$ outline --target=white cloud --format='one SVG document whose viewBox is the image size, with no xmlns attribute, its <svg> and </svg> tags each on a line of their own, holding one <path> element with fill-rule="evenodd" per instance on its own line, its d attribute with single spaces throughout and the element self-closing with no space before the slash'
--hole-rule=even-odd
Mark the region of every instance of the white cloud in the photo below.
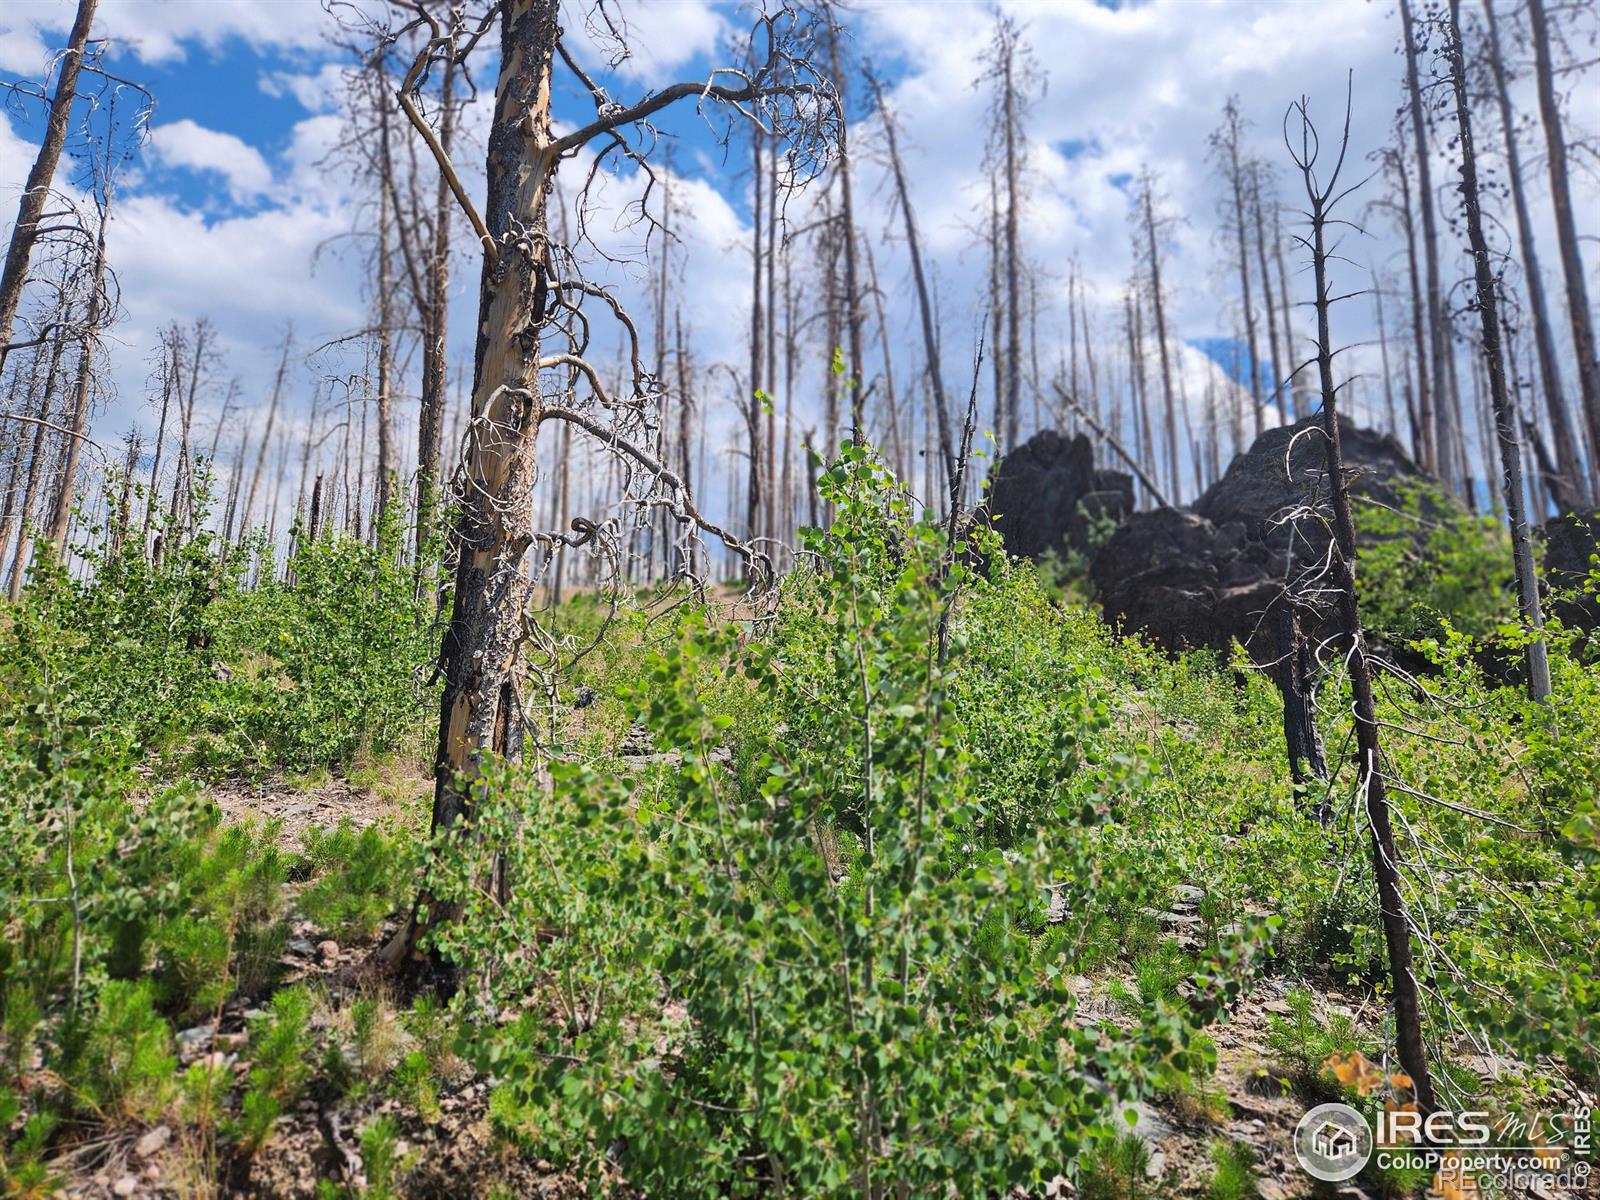
<svg viewBox="0 0 1600 1200">
<path fill-rule="evenodd" d="M 340 62 L 328 62 L 311 72 L 272 71 L 262 75 L 259 82 L 262 92 L 273 97 L 291 97 L 308 112 L 321 114 L 337 111 L 340 107 L 348 66 Z"/>
<path fill-rule="evenodd" d="M 165 166 L 200 171 L 215 171 L 224 178 L 234 200 L 247 201 L 264 195 L 273 185 L 273 172 L 261 152 L 235 135 L 209 129 L 189 119 L 153 125 L 149 146 L 151 154 Z"/>
<path fill-rule="evenodd" d="M 148 64 L 183 60 L 192 49 L 216 50 L 234 38 L 261 49 L 314 50 L 322 48 L 329 30 L 328 19 L 317 0 L 100 0 L 95 16 L 94 36 L 112 41 Z M 76 5 L 65 0 L 5 0 L 4 29 L 0 31 L 0 68 L 32 73 L 43 65 L 34 47 L 59 45 L 73 22 Z"/>
<path fill-rule="evenodd" d="M 1347 69 L 1356 71 L 1351 178 L 1366 170 L 1365 155 L 1387 139 L 1400 76 L 1394 11 L 1363 0 L 1310 5 L 1164 0 L 1112 10 L 1087 0 L 1009 4 L 1050 79 L 1031 116 L 1023 247 L 1040 283 L 1040 363 L 1046 375 L 1065 352 L 1065 285 L 1073 260 L 1091 296 L 1102 391 L 1125 396 L 1128 374 L 1119 302 L 1131 268 L 1127 193 L 1116 181 L 1150 166 L 1174 216 L 1164 270 L 1176 370 L 1197 428 L 1209 389 L 1226 412 L 1242 402 L 1239 386 L 1191 343 L 1235 337 L 1242 320 L 1205 139 L 1232 93 L 1249 119 L 1248 151 L 1279 167 L 1286 199 L 1295 196 L 1278 124 L 1286 103 L 1304 93 L 1328 130 L 1341 113 Z M 157 127 L 149 154 L 165 166 L 216 172 L 233 196 L 253 204 L 245 215 L 187 212 L 150 172 L 122 203 L 111 238 L 129 312 L 117 369 L 125 398 L 106 419 L 112 437 L 135 414 L 158 324 L 211 313 L 252 404 L 262 396 L 279 325 L 293 316 L 307 344 L 360 327 L 367 308 L 359 254 L 326 252 L 361 219 L 348 170 L 326 162 L 340 132 L 335 63 L 319 42 L 329 24 L 315 1 L 142 4 L 104 0 L 108 31 L 141 32 L 140 56 L 173 58 L 241 36 L 273 48 L 317 48 L 300 72 L 244 75 L 240 92 L 218 103 L 251 104 L 253 87 L 294 96 L 312 115 L 295 126 L 286 148 L 274 153 L 188 120 Z M 973 85 L 994 18 L 988 0 L 931 4 L 873 0 L 851 15 L 855 53 L 885 67 L 941 316 L 948 390 L 965 396 L 973 334 L 986 301 L 985 264 L 974 233 L 987 192 L 981 168 L 990 97 Z M 673 166 L 678 295 L 701 377 L 701 410 L 714 446 L 734 443 L 728 378 L 710 364 L 744 362 L 750 268 L 744 151 L 727 163 L 692 140 Z M 635 54 L 608 80 L 618 99 L 706 69 L 748 25 L 744 12 L 699 0 L 623 1 Z M 901 396 L 921 366 L 922 348 L 900 224 L 866 121 L 855 136 L 857 218 L 875 253 Z M 626 170 L 598 188 L 589 231 L 607 253 L 633 260 L 631 268 L 594 264 L 594 275 L 614 284 L 648 335 L 653 300 L 640 232 L 617 217 L 640 193 L 639 179 Z M 70 5 L 13 0 L 0 20 L 0 65 L 32 54 L 35 72 L 70 20 Z M 452 327 L 453 361 L 471 353 L 478 260 L 468 237 L 458 237 Z M 799 353 L 795 401 L 802 427 L 816 423 L 825 354 L 821 322 L 809 320 Z M 486 87 L 464 116 L 455 161 L 472 195 L 483 193 L 483 140 L 493 99 Z M 1560 292 L 1538 146 L 1524 137 L 1532 195 L 1557 320 Z M 11 202 L 32 158 L 32 147 L 0 121 L 0 198 Z M 1350 257 L 1394 271 L 1402 245 L 1380 215 Z M 1336 314 L 1336 337 L 1351 344 L 1372 339 L 1371 305 L 1355 300 Z M 794 273 L 805 321 L 821 306 L 810 244 L 796 250 Z M 1594 234 L 1599 211 L 1592 179 L 1578 175 L 1580 220 Z M 1454 232 L 1440 222 L 1447 279 L 1466 274 Z M 821 198 L 815 190 L 790 206 L 792 225 L 806 226 Z M 1340 359 L 1353 372 L 1374 371 L 1377 350 L 1366 346 Z M 1434 177 L 1448 202 L 1454 170 L 1440 145 Z M 687 104 L 661 118 L 663 129 L 686 129 L 698 119 Z M 1600 123 L 1592 98 L 1573 97 L 1577 125 Z M 577 52 L 589 67 L 604 67 L 604 50 L 582 37 Z M 587 5 L 567 0 L 565 27 L 582 32 Z M 580 158 L 562 169 L 561 183 L 576 187 L 589 164 Z M 868 376 L 879 374 L 875 321 L 869 317 Z M 1342 291 L 1365 286 L 1364 272 L 1341 266 Z M 1375 380 L 1351 390 L 1352 404 L 1382 394 Z M 301 375 L 295 412 L 304 412 L 311 375 Z"/>
<path fill-rule="evenodd" d="M 712 0 L 628 0 L 623 4 L 607 3 L 602 11 L 611 17 L 611 25 L 601 18 L 601 9 L 589 0 L 563 0 L 563 28 L 578 36 L 573 39 L 573 50 L 588 70 L 610 69 L 625 82 L 654 88 L 675 81 L 686 64 L 708 53 L 715 59 L 718 45 L 732 27 Z M 628 100 L 626 94 L 613 99 Z"/>
</svg>

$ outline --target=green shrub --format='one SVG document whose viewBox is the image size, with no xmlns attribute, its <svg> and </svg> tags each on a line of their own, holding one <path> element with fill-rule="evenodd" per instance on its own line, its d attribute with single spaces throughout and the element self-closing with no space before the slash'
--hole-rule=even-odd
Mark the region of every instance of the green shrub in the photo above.
<svg viewBox="0 0 1600 1200">
<path fill-rule="evenodd" d="M 1003 817 L 975 760 L 986 751 L 953 700 L 952 682 L 972 651 L 968 626 L 947 618 L 965 592 L 993 586 L 947 555 L 942 529 L 916 518 L 869 454 L 850 449 L 819 485 L 839 515 L 832 527 L 806 535 L 818 570 L 792 583 L 783 627 L 768 645 L 687 621 L 682 638 L 657 654 L 637 699 L 659 744 L 683 754 L 677 775 L 642 801 L 629 778 L 566 760 L 549 764 L 549 781 L 491 762 L 473 787 L 471 833 L 449 837 L 427 887 L 462 912 L 435 940 L 463 978 L 492 983 L 491 1001 L 532 991 L 544 1000 L 478 1046 L 481 1063 L 500 1079 L 489 1104 L 495 1130 L 525 1150 L 600 1174 L 612 1144 L 633 1187 L 676 1196 L 859 1194 L 864 1178 L 918 1195 L 957 1182 L 974 1193 L 1039 1183 L 1109 1130 L 1114 1103 L 1085 1076 L 1091 1069 L 1121 1095 L 1136 1095 L 1175 1071 L 1195 1070 L 1187 1021 L 1162 1003 L 1126 1038 L 1104 1040 L 1074 1022 L 1061 935 L 1046 933 L 1051 888 L 1086 917 L 1140 892 L 1121 834 L 1103 821 L 1129 773 L 1072 734 L 1077 713 L 1099 730 L 1092 706 L 1039 726 L 1031 753 L 1055 782 Z M 513 887 L 503 906 L 478 888 L 491 854 L 500 854 Z M 764 698 L 766 714 L 739 728 L 724 708 L 741 688 Z M 731 735 L 739 741 L 731 769 L 717 753 Z M 682 997 L 683 1012 L 661 1011 L 660 995 Z"/>
<path fill-rule="evenodd" d="M 1257 1194 L 1254 1153 L 1248 1145 L 1227 1139 L 1218 1139 L 1212 1146 L 1213 1172 L 1208 1187 L 1208 1200 L 1247 1200 Z"/>
<path fill-rule="evenodd" d="M 1148 1175 L 1151 1158 L 1148 1144 L 1133 1132 L 1123 1132 L 1094 1147 L 1079 1163 L 1078 1195 L 1082 1200 L 1143 1200 L 1153 1194 Z"/>
<path fill-rule="evenodd" d="M 76 1107 L 111 1123 L 151 1120 L 162 1113 L 171 1098 L 177 1061 L 171 1050 L 171 1029 L 155 1010 L 153 986 L 147 981 L 112 980 L 102 986 L 92 1013 L 74 1019 L 67 1032 L 66 1075 Z"/>
<path fill-rule="evenodd" d="M 319 928 L 341 941 L 372 936 L 388 915 L 404 901 L 412 881 L 398 842 L 381 828 L 371 824 L 358 832 L 348 818 L 342 819 L 336 829 L 326 832 L 312 827 L 304 836 L 304 854 L 314 875 L 314 882 L 299 896 L 298 909 Z"/>
<path fill-rule="evenodd" d="M 255 1020 L 251 1032 L 252 1066 L 248 1074 L 239 1118 L 231 1124 L 236 1150 L 246 1158 L 253 1157 L 268 1143 L 278 1119 L 288 1104 L 297 1099 L 312 1070 L 312 1045 L 309 1027 L 312 998 L 302 986 L 281 990 L 274 995 L 271 1008 Z"/>
</svg>

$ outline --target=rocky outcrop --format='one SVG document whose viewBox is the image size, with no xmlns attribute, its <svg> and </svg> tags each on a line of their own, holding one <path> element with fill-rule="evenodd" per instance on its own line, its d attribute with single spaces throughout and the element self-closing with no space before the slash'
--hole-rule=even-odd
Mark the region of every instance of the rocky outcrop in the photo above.
<svg viewBox="0 0 1600 1200">
<path fill-rule="evenodd" d="M 985 510 L 1010 554 L 1038 560 L 1052 552 L 1063 557 L 1069 550 L 1086 551 L 1089 547 L 1089 532 L 1095 522 L 1108 517 L 1118 522 L 1133 509 L 1132 477 L 1120 472 L 1095 469 L 1091 444 L 1082 433 L 1070 438 L 1047 428 L 1008 454 L 996 465 Z"/>
<path fill-rule="evenodd" d="M 1201 647 L 1224 649 L 1237 639 L 1260 661 L 1277 655 L 1277 612 L 1289 581 L 1321 561 L 1330 538 L 1325 517 L 1326 484 L 1323 436 L 1315 420 L 1266 431 L 1247 451 L 1235 457 L 1227 471 L 1190 509 L 1167 508 L 1130 515 L 1097 553 L 1089 574 L 1107 619 L 1122 630 L 1140 632 L 1170 651 Z M 1427 481 L 1391 436 L 1347 426 L 1341 437 L 1352 495 L 1396 507 L 1407 484 Z"/>
</svg>

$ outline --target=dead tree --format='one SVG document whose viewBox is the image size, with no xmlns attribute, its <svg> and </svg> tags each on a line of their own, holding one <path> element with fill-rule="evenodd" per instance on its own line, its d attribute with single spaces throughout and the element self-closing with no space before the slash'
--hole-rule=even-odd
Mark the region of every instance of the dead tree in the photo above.
<svg viewBox="0 0 1600 1200">
<path fill-rule="evenodd" d="M 1588 500 L 1589 487 L 1578 452 L 1580 444 L 1568 413 L 1541 268 L 1527 196 L 1515 122 L 1510 99 L 1509 80 L 1501 45 L 1493 0 L 1484 0 L 1486 47 L 1505 146 L 1507 179 L 1517 219 L 1523 275 L 1546 409 L 1557 470 L 1550 478 L 1557 506 L 1565 512 L 1583 505 Z"/>
<path fill-rule="evenodd" d="M 762 373 L 765 365 L 764 320 L 767 316 L 764 300 L 763 241 L 766 232 L 764 202 L 767 191 L 763 177 L 762 133 L 760 127 L 752 125 L 749 131 L 752 149 L 753 216 L 751 249 L 752 277 L 749 341 L 749 376 L 740 405 L 746 424 L 748 444 L 747 505 L 745 536 L 752 541 L 760 537 L 764 487 L 762 432 L 763 409 L 770 406 L 770 399 L 763 385 Z M 849 210 L 847 178 L 845 184 L 847 224 Z M 858 366 L 853 377 L 859 382 Z"/>
<path fill-rule="evenodd" d="M 1266 163 L 1253 159 L 1247 166 L 1250 178 L 1251 220 L 1255 235 L 1255 246 L 1267 325 L 1267 358 L 1274 399 L 1283 425 L 1291 422 L 1290 405 L 1287 397 L 1288 377 L 1293 371 L 1290 351 L 1279 352 L 1279 323 L 1266 250 L 1266 205 L 1270 178 Z M 1290 334 L 1286 328 L 1284 334 L 1286 344 Z"/>
<path fill-rule="evenodd" d="M 899 146 L 895 118 L 885 104 L 882 85 L 869 68 L 865 74 L 884 128 L 897 203 L 901 211 L 918 303 L 925 362 L 930 391 L 929 401 L 936 424 L 944 490 L 953 506 L 956 502 L 951 491 L 955 474 L 954 447 L 939 351 L 939 338 L 913 210 Z"/>
<path fill-rule="evenodd" d="M 269 446 L 273 433 L 280 404 L 293 341 L 293 328 L 286 330 L 270 396 L 266 424 L 258 450 L 239 525 L 241 533 L 249 530 Z"/>
<path fill-rule="evenodd" d="M 1534 639 L 1527 646 L 1528 691 L 1535 701 L 1547 700 L 1551 690 L 1547 650 L 1542 635 L 1543 621 L 1527 517 L 1520 437 L 1515 411 L 1508 393 L 1498 310 L 1498 284 L 1483 226 L 1480 189 L 1459 20 L 1461 0 L 1450 0 L 1444 35 L 1453 88 L 1460 160 L 1462 204 L 1474 268 L 1475 302 L 1482 328 L 1481 346 L 1503 472 L 1502 481 L 1516 573 L 1519 610 Z"/>
<path fill-rule="evenodd" d="M 98 0 L 79 0 L 76 15 L 65 49 L 59 57 L 59 71 L 42 141 L 23 190 L 0 281 L 0 363 L 11 342 L 15 320 L 28 274 L 29 264 L 66 139 L 74 100 Z"/>
<path fill-rule="evenodd" d="M 1020 416 L 1022 271 L 1019 230 L 1020 226 L 1022 157 L 1027 147 L 1022 123 L 1039 77 L 1015 20 L 1005 16 L 996 17 L 994 34 L 986 55 L 987 69 L 985 76 L 996 87 L 991 106 L 991 171 L 999 175 L 1004 187 L 1003 252 L 997 239 L 994 255 L 1003 261 L 1005 334 L 1003 414 L 994 431 L 1003 452 L 1012 450 L 1018 442 Z"/>
<path fill-rule="evenodd" d="M 1154 178 L 1146 167 L 1140 175 L 1138 203 L 1145 246 L 1146 261 L 1159 355 L 1165 414 L 1169 494 L 1176 498 L 1180 493 L 1180 481 L 1177 426 L 1173 381 L 1166 327 L 1164 296 L 1161 273 L 1161 255 L 1158 240 L 1158 220 L 1155 207 Z"/>
<path fill-rule="evenodd" d="M 159 376 L 160 401 L 154 452 L 152 461 L 149 486 L 145 498 L 145 509 L 140 543 L 149 554 L 151 547 L 150 538 L 156 509 L 158 505 L 161 470 L 171 403 L 177 391 L 177 367 L 176 346 L 163 333 L 157 370 Z"/>
<path fill-rule="evenodd" d="M 1576 226 L 1569 175 L 1568 150 L 1562 114 L 1556 97 L 1547 12 L 1544 0 L 1527 0 L 1527 13 L 1534 55 L 1536 91 L 1545 141 L 1558 248 L 1563 270 L 1574 356 L 1577 362 L 1581 401 L 1589 440 L 1591 492 L 1600 498 L 1600 363 Z"/>
<path fill-rule="evenodd" d="M 843 318 L 849 343 L 844 385 L 848 393 L 852 442 L 860 445 L 866 438 L 863 391 L 864 319 L 861 303 L 857 240 L 852 184 L 853 162 L 848 141 L 848 120 L 840 120 L 836 172 L 840 189 L 839 234 L 843 255 Z M 827 17 L 827 43 L 832 86 L 841 98 L 846 91 L 839 25 L 832 19 L 831 10 L 824 6 Z M 829 446 L 830 456 L 836 448 Z"/>
<path fill-rule="evenodd" d="M 1405 234 L 1412 321 L 1412 357 L 1416 372 L 1415 402 L 1411 407 L 1415 415 L 1415 431 L 1412 446 L 1413 457 L 1427 470 L 1433 471 L 1438 460 L 1433 402 L 1429 369 L 1429 337 L 1416 230 L 1405 153 L 1406 139 L 1404 129 L 1397 123 L 1394 149 L 1383 154 L 1384 163 L 1394 175 L 1398 198 L 1390 207 Z"/>
<path fill-rule="evenodd" d="M 613 296 L 581 278 L 569 249 L 553 239 L 547 212 L 552 180 L 561 163 L 588 147 L 597 146 L 595 171 L 615 154 L 648 175 L 648 162 L 634 141 L 652 117 L 680 100 L 697 99 L 704 111 L 746 114 L 781 136 L 798 133 L 806 158 L 817 158 L 836 136 L 837 111 L 828 88 L 809 68 L 810 27 L 790 9 L 760 16 L 751 37 L 755 67 L 720 67 L 710 78 L 674 84 L 631 104 L 618 103 L 586 73 L 562 41 L 558 0 L 508 0 L 471 27 L 453 12 L 448 26 L 425 8 L 412 26 L 427 38 L 408 81 L 444 55 L 458 59 L 497 25 L 501 43 L 494 112 L 488 140 L 486 204 L 482 216 L 459 186 L 452 187 L 483 249 L 471 420 L 466 434 L 454 532 L 456 563 L 451 615 L 440 654 L 442 679 L 432 829 L 440 836 L 470 816 L 470 788 L 484 754 L 518 758 L 524 745 L 523 645 L 533 631 L 523 559 L 536 540 L 569 546 L 592 540 L 596 531 L 539 533 L 533 526 L 533 487 L 539 430 L 553 420 L 607 448 L 609 461 L 622 463 L 631 478 L 646 480 L 647 496 L 663 488 L 685 537 L 705 528 L 735 547 L 755 572 L 764 567 L 763 559 L 701 516 L 678 476 L 645 448 L 660 387 L 641 363 L 637 328 Z M 629 363 L 628 395 L 613 394 L 585 353 L 589 342 L 585 300 L 594 301 L 620 326 Z M 425 893 L 378 959 L 383 965 L 420 967 L 429 960 L 423 934 L 455 917 L 457 908 Z M 558 59 L 595 102 L 591 122 L 557 135 L 550 116 Z M 457 177 L 432 128 L 402 96 L 408 118 L 453 184 Z M 493 870 L 484 886 L 502 892 L 507 880 Z"/>
<path fill-rule="evenodd" d="M 97 191 L 95 201 L 98 211 L 98 225 L 93 262 L 89 275 L 89 296 L 81 336 L 80 357 L 74 386 L 72 411 L 67 423 L 62 465 L 48 530 L 49 543 L 58 556 L 63 552 L 72 511 L 83 444 L 87 436 L 90 395 L 96 356 L 99 350 L 99 335 L 106 319 L 108 307 L 115 307 L 107 293 L 106 233 L 112 193 L 110 181 L 106 179 L 103 191 Z"/>
<path fill-rule="evenodd" d="M 1449 483 L 1456 483 L 1452 446 L 1458 431 L 1452 416 L 1457 407 L 1449 384 L 1447 361 L 1450 354 L 1440 274 L 1437 227 L 1430 161 L 1430 150 L 1419 63 L 1420 52 L 1416 38 L 1417 26 L 1411 12 L 1410 0 L 1399 0 L 1406 68 L 1407 100 L 1416 173 L 1416 200 L 1421 218 L 1421 257 L 1425 266 L 1426 360 L 1419 362 L 1419 370 L 1427 379 L 1422 394 L 1432 401 L 1423 407 L 1432 414 L 1432 424 L 1427 443 L 1434 457 L 1423 466 Z"/>
<path fill-rule="evenodd" d="M 1240 113 L 1237 97 L 1229 97 L 1224 107 L 1222 123 L 1210 138 L 1211 149 L 1231 194 L 1247 350 L 1249 366 L 1249 393 L 1253 403 L 1252 425 L 1254 436 L 1259 437 L 1263 430 L 1262 395 L 1256 337 L 1256 320 L 1253 301 L 1246 213 L 1247 173 L 1242 154 L 1243 119 Z"/>
<path fill-rule="evenodd" d="M 392 208 L 391 197 L 394 189 L 392 156 L 389 151 L 390 134 L 388 98 L 380 93 L 376 107 L 380 115 L 381 172 L 379 210 L 374 251 L 376 271 L 375 306 L 377 354 L 375 389 L 377 436 L 376 493 L 373 524 L 375 530 L 382 526 L 390 500 L 394 470 L 392 446 L 392 393 L 395 381 L 393 287 L 391 265 L 391 230 L 400 215 Z"/>
<path fill-rule="evenodd" d="M 1336 161 L 1325 182 L 1319 178 L 1320 145 L 1304 97 L 1289 108 L 1284 121 L 1285 142 L 1305 184 L 1309 232 L 1301 239 L 1310 254 L 1314 278 L 1317 327 L 1316 362 L 1321 398 L 1325 461 L 1334 534 L 1327 561 L 1348 645 L 1346 657 L 1351 682 L 1360 787 L 1364 796 L 1381 920 L 1390 968 L 1399 1062 L 1411 1078 L 1418 1106 L 1426 1113 L 1436 1108 L 1430 1071 L 1423 1042 L 1418 984 L 1414 974 L 1410 929 L 1401 885 L 1400 862 L 1390 816 L 1373 685 L 1373 667 L 1358 604 L 1355 535 L 1341 445 L 1337 387 L 1334 382 L 1330 310 L 1334 301 L 1327 273 L 1332 252 L 1326 241 L 1335 208 L 1353 189 L 1340 189 L 1339 181 L 1348 147 L 1351 104 L 1348 91 L 1344 122 Z"/>
<path fill-rule="evenodd" d="M 1313 644 L 1301 627 L 1300 614 L 1295 605 L 1285 602 L 1278 610 L 1278 682 L 1284 705 L 1284 731 L 1291 778 L 1297 793 L 1304 794 L 1312 784 L 1327 781 L 1328 774 L 1323 744 L 1316 718 L 1315 693 L 1316 664 Z M 1319 823 L 1326 824 L 1331 816 L 1331 808 L 1324 798 L 1314 808 Z"/>
<path fill-rule="evenodd" d="M 428 26 L 412 24 L 399 32 L 385 32 L 350 82 L 351 126 L 346 149 L 377 188 L 379 214 L 374 263 L 379 280 L 374 298 L 379 357 L 376 395 L 379 409 L 390 403 L 394 379 L 393 348 L 382 343 L 406 322 L 393 308 L 396 295 L 415 313 L 421 360 L 414 503 L 416 508 L 415 557 L 419 564 L 435 526 L 440 490 L 440 467 L 446 411 L 449 260 L 452 222 L 462 184 L 437 165 L 449 161 L 463 99 L 456 91 L 470 47 L 464 43 L 459 52 L 418 55 L 398 85 L 389 68 L 391 54 L 413 45 L 412 34 L 428 34 Z M 409 121 L 426 124 L 430 115 L 432 196 L 426 196 L 427 180 L 415 139 L 402 139 L 394 111 L 396 96 Z M 391 475 L 399 470 L 390 432 L 387 470 L 380 460 L 379 508 L 387 503 L 393 490 Z M 410 0 L 397 0 L 397 8 L 420 13 L 423 6 Z M 384 460 L 385 422 L 379 417 L 379 459 Z"/>
</svg>

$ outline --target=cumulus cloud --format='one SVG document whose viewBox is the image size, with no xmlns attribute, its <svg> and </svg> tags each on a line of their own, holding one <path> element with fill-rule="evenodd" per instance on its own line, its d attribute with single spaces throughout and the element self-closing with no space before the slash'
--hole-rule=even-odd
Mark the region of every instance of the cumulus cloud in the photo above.
<svg viewBox="0 0 1600 1200">
<path fill-rule="evenodd" d="M 214 172 L 224 179 L 233 198 L 241 202 L 252 200 L 267 193 L 273 184 L 273 172 L 262 153 L 235 135 L 209 129 L 189 119 L 157 124 L 152 130 L 149 146 L 152 157 L 167 167 Z"/>
<path fill-rule="evenodd" d="M 1103 394 L 1127 397 L 1129 373 L 1120 304 L 1131 270 L 1128 181 L 1147 165 L 1158 176 L 1172 222 L 1163 244 L 1174 370 L 1190 429 L 1214 418 L 1253 427 L 1228 349 L 1243 327 L 1218 181 L 1206 158 L 1206 140 L 1230 94 L 1240 96 L 1249 154 L 1276 166 L 1286 202 L 1295 200 L 1279 125 L 1286 104 L 1305 93 L 1330 130 L 1342 112 L 1347 70 L 1355 73 L 1353 172 L 1388 138 L 1400 74 L 1393 9 L 1363 0 L 1253 6 L 1214 0 L 1160 0 L 1113 8 L 1087 0 L 1001 1 L 1019 21 L 1048 78 L 1029 115 L 1023 245 L 1038 288 L 1041 372 L 1047 375 L 1066 354 L 1065 290 L 1072 274 L 1089 295 Z M 157 126 L 149 154 L 161 167 L 207 172 L 248 208 L 193 211 L 178 201 L 164 172 L 147 172 L 113 224 L 113 258 L 122 267 L 129 312 L 124 390 L 137 396 L 159 321 L 212 311 L 230 348 L 229 367 L 252 379 L 267 374 L 277 322 L 293 314 L 309 339 L 361 327 L 367 302 L 360 253 L 328 253 L 363 218 L 349 172 L 327 158 L 339 135 L 338 60 L 320 5 L 247 0 L 210 4 L 102 0 L 108 32 L 141 36 L 132 51 L 148 62 L 231 46 L 243 64 L 241 91 L 217 102 L 247 106 L 256 89 L 294 97 L 309 114 L 268 149 L 186 120 Z M 988 190 L 983 165 L 990 99 L 976 56 L 994 27 L 990 0 L 865 0 L 848 12 L 854 54 L 877 63 L 887 80 L 943 326 L 946 379 L 965 381 L 986 300 L 985 257 L 977 241 Z M 687 136 L 671 167 L 657 160 L 674 193 L 675 285 L 697 363 L 741 362 L 749 323 L 749 173 L 708 150 L 703 137 Z M 635 53 L 612 70 L 605 42 L 579 36 L 574 52 L 622 100 L 680 77 L 699 77 L 726 56 L 729 39 L 749 28 L 746 12 L 708 0 L 624 0 L 607 8 L 623 16 Z M 901 392 L 921 368 L 922 349 L 905 251 L 871 119 L 854 136 L 858 222 L 872 244 Z M 637 174 L 625 168 L 593 192 L 586 227 L 604 253 L 633 264 L 593 266 L 641 318 L 653 307 L 641 229 L 622 218 L 643 191 Z M 0 36 L 0 67 L 26 58 L 35 73 L 66 29 L 72 6 L 43 0 L 11 0 Z M 1366 263 L 1394 273 L 1404 246 L 1380 215 L 1351 238 L 1343 291 L 1364 287 Z M 470 192 L 481 196 L 483 143 L 493 99 L 487 87 L 465 113 L 455 160 Z M 459 238 L 451 338 L 458 359 L 472 346 L 476 262 L 468 238 Z M 804 424 L 815 422 L 823 355 L 820 322 L 807 324 L 795 400 Z M 718 439 L 731 430 L 732 390 L 725 374 L 703 371 L 702 413 Z M 26 140 L 0 121 L 0 194 L 18 188 L 32 156 Z M 1340 342 L 1372 342 L 1371 304 L 1356 299 L 1335 317 Z M 794 262 L 806 320 L 819 304 L 808 248 Z M 1537 166 L 1529 177 L 1541 244 L 1550 247 L 1549 203 Z M 1600 223 L 1593 181 L 1580 174 L 1580 218 L 1591 235 Z M 1340 362 L 1355 374 L 1375 371 L 1376 349 L 1360 345 Z M 1466 275 L 1466 262 L 1448 231 L 1441 238 L 1449 278 Z M 789 207 L 793 229 L 816 217 L 816 189 Z M 582 35 L 591 6 L 566 0 L 564 27 Z M 689 106 L 662 116 L 661 126 L 686 132 L 698 120 Z M 1453 168 L 1441 143 L 1434 168 L 1447 200 Z M 1579 126 L 1600 119 L 1593 97 L 1572 105 Z M 585 159 L 565 166 L 560 183 L 572 188 L 589 166 Z M 1353 405 L 1382 395 L 1370 381 L 1349 393 Z M 1306 284 L 1290 258 L 1291 286 L 1303 301 Z M 292 68 L 257 49 L 299 53 Z M 875 347 L 867 374 L 882 373 Z"/>
<path fill-rule="evenodd" d="M 713 53 L 732 28 L 718 5 L 707 0 L 633 0 L 625 5 L 607 4 L 603 9 L 585 0 L 564 0 L 562 7 L 564 28 L 588 35 L 574 39 L 574 48 L 587 69 L 604 69 L 629 83 L 653 88 L 675 81 L 679 72 L 694 60 Z"/>
<path fill-rule="evenodd" d="M 95 33 L 146 63 L 178 62 L 194 49 L 213 51 L 236 39 L 259 49 L 321 50 L 328 31 L 328 17 L 313 0 L 166 0 L 157 4 L 148 0 L 101 0 L 96 10 Z M 0 32 L 0 68 L 29 74 L 40 70 L 44 45 L 58 45 L 73 22 L 76 5 L 55 0 L 5 0 L 4 27 Z"/>
</svg>

